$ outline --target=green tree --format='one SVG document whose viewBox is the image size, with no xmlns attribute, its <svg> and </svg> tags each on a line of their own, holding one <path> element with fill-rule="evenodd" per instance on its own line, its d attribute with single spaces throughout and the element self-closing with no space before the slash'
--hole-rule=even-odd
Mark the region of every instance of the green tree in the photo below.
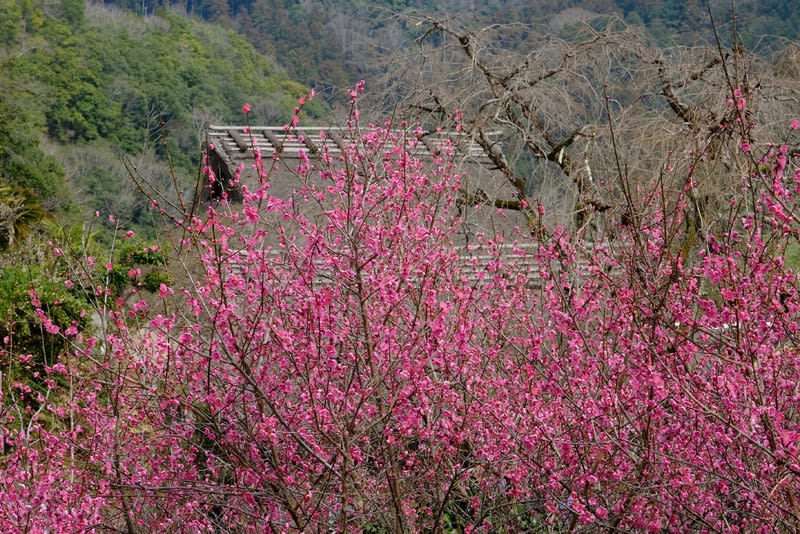
<svg viewBox="0 0 800 534">
<path fill-rule="evenodd" d="M 13 187 L 0 181 L 0 250 L 6 250 L 12 248 L 22 239 L 27 236 L 32 226 L 43 218 L 45 213 L 37 197 L 29 191 Z"/>
<path fill-rule="evenodd" d="M 0 45 L 5 46 L 9 46 L 13 44 L 20 32 L 22 17 L 22 10 L 19 5 L 15 0 L 0 0 Z"/>
<path fill-rule="evenodd" d="M 33 113 L 20 106 L 4 101 L 6 94 L 0 94 L 0 179 L 10 185 L 32 192 L 40 197 L 42 206 L 49 210 L 65 209 L 71 205 L 71 197 L 65 184 L 64 172 L 57 160 L 43 151 L 40 145 L 41 134 L 36 131 L 35 125 L 37 120 Z"/>
<path fill-rule="evenodd" d="M 67 288 L 63 278 L 39 265 L 21 265 L 3 269 L 0 273 L 0 340 L 5 341 L 0 354 L 4 354 L 0 367 L 4 373 L 35 383 L 46 367 L 54 365 L 68 344 L 68 329 L 72 326 L 79 328 L 89 327 L 91 319 L 89 302 L 78 293 Z M 50 321 L 49 328 L 43 324 L 37 309 L 46 313 Z"/>
<path fill-rule="evenodd" d="M 71 28 L 76 29 L 83 25 L 84 20 L 85 4 L 85 0 L 61 0 L 61 6 L 64 20 Z"/>
</svg>

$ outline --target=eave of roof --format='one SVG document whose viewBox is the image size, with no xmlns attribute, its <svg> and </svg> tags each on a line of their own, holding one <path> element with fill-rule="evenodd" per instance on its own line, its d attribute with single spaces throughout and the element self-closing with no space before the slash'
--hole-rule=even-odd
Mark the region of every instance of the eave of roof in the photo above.
<svg viewBox="0 0 800 534">
<path fill-rule="evenodd" d="M 300 127 L 289 130 L 284 126 L 213 125 L 208 127 L 206 134 L 207 144 L 233 170 L 240 162 L 254 159 L 254 149 L 258 150 L 262 157 L 270 157 L 279 153 L 281 158 L 299 158 L 301 153 L 313 154 L 325 147 L 330 154 L 340 153 L 346 146 L 346 133 L 339 128 L 323 127 Z M 411 152 L 416 158 L 427 159 L 433 157 L 442 143 L 448 140 L 454 143 L 456 157 L 489 166 L 489 160 L 480 146 L 470 138 L 458 132 L 425 132 L 420 137 L 411 131 L 396 130 L 392 132 L 399 137 L 417 140 Z"/>
</svg>

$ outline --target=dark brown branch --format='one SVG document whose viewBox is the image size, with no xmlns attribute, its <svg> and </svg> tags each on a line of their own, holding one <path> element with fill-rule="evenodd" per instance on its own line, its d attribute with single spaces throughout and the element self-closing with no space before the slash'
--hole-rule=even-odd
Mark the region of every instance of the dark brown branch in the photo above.
<svg viewBox="0 0 800 534">
<path fill-rule="evenodd" d="M 717 129 L 718 125 L 713 119 L 713 117 L 707 117 L 706 121 L 701 120 L 700 111 L 695 107 L 691 107 L 681 102 L 675 92 L 675 87 L 680 88 L 685 86 L 688 82 L 697 80 L 701 78 L 714 67 L 722 62 L 721 58 L 715 57 L 703 66 L 697 71 L 691 74 L 676 85 L 669 78 L 666 73 L 664 63 L 662 59 L 657 59 L 652 61 L 658 68 L 659 77 L 662 84 L 661 94 L 665 97 L 669 106 L 679 119 L 688 125 L 690 129 L 699 131 L 705 128 L 712 133 Z"/>
<path fill-rule="evenodd" d="M 490 198 L 486 192 L 479 188 L 472 192 L 460 190 L 462 196 L 456 200 L 458 206 L 467 206 L 472 207 L 478 205 L 489 205 L 499 209 L 504 209 L 518 211 L 524 211 L 525 205 L 518 199 Z"/>
</svg>

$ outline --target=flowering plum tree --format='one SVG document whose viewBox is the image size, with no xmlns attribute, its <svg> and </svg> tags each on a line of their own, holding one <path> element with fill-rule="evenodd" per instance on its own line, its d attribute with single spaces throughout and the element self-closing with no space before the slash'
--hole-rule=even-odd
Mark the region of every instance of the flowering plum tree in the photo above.
<svg viewBox="0 0 800 534">
<path fill-rule="evenodd" d="M 432 166 L 411 157 L 418 134 L 399 135 L 387 126 L 361 128 L 354 112 L 347 149 L 304 159 L 296 170 L 305 185 L 289 198 L 272 196 L 270 178 L 281 153 L 260 155 L 256 164 L 262 181 L 242 191 L 242 205 L 212 204 L 202 218 L 186 213 L 178 228 L 180 253 L 171 263 L 184 271 L 172 286 L 162 284 L 157 299 L 134 296 L 99 309 L 98 333 L 62 332 L 75 349 L 45 371 L 53 377 L 46 397 L 30 404 L 22 391 L 12 409 L 3 404 L 4 442 L 0 480 L 0 530 L 11 532 L 389 532 L 590 531 L 789 531 L 800 528 L 798 281 L 782 256 L 800 233 L 798 156 L 785 144 L 740 153 L 750 168 L 730 206 L 727 229 L 707 238 L 696 262 L 688 263 L 674 243 L 687 210 L 686 191 L 668 203 L 653 195 L 650 220 L 616 227 L 617 241 L 586 250 L 570 233 L 557 229 L 519 232 L 518 242 L 534 240 L 529 264 L 541 283 L 532 289 L 529 274 L 504 262 L 502 238 L 488 235 L 477 241 L 482 260 L 467 260 L 452 239 L 459 222 L 452 146 L 442 145 Z M 41 311 L 43 328 L 58 330 Z M 102 298 L 108 289 L 101 280 L 95 289 Z"/>
</svg>

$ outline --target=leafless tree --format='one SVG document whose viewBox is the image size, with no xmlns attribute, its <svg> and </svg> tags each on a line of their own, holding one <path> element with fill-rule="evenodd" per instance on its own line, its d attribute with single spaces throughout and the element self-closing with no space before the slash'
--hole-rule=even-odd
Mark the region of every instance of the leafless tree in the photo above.
<svg viewBox="0 0 800 534">
<path fill-rule="evenodd" d="M 402 22 L 419 31 L 414 47 L 387 60 L 385 86 L 375 107 L 394 109 L 429 127 L 452 127 L 457 123 L 477 141 L 515 190 L 516 199 L 485 199 L 496 206 L 526 206 L 518 201 L 535 197 L 547 207 L 548 218 L 539 222 L 537 213 L 527 212 L 532 225 L 568 225 L 588 240 L 609 239 L 619 225 L 645 226 L 653 209 L 668 212 L 686 190 L 693 209 L 692 233 L 699 234 L 713 227 L 714 214 L 725 202 L 724 176 L 745 168 L 741 149 L 730 134 L 753 120 L 757 126 L 749 131 L 755 146 L 771 124 L 787 129 L 786 112 L 797 111 L 797 77 L 786 76 L 796 64 L 789 51 L 779 59 L 783 73 L 746 53 L 740 46 L 662 48 L 640 31 L 613 17 L 580 18 L 558 35 L 520 24 L 468 28 L 455 20 L 411 15 Z M 743 110 L 732 100 L 735 91 L 746 102 Z"/>
</svg>

